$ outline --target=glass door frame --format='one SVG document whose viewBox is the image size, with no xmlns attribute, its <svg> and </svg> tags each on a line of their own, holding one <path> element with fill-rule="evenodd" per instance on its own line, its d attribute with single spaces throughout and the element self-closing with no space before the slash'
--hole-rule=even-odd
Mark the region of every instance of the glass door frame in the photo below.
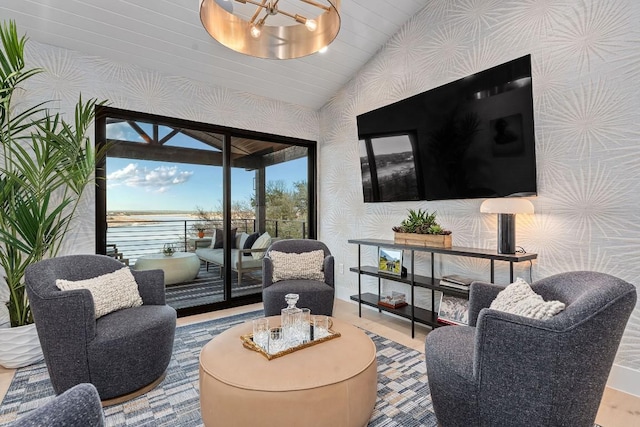
<svg viewBox="0 0 640 427">
<path fill-rule="evenodd" d="M 231 288 L 231 278 L 233 273 L 231 267 L 231 209 L 232 205 L 231 194 L 231 141 L 232 137 L 259 140 L 304 147 L 307 148 L 308 224 L 308 238 L 313 239 L 317 238 L 317 143 L 314 141 L 216 125 L 104 106 L 97 106 L 95 120 L 95 144 L 97 150 L 101 150 L 107 143 L 106 126 L 108 118 L 138 121 L 219 134 L 223 136 L 222 164 L 223 172 L 223 196 L 224 268 L 223 272 L 224 282 L 224 301 L 190 308 L 178 309 L 178 317 L 249 304 L 262 301 L 262 293 L 243 296 L 232 297 Z M 95 215 L 95 250 L 97 254 L 106 254 L 107 234 L 107 198 L 106 157 L 96 164 Z"/>
</svg>

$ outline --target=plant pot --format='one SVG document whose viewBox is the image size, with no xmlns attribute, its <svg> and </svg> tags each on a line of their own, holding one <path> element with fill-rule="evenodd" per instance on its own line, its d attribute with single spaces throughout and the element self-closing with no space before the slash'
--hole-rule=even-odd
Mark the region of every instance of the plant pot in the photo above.
<svg viewBox="0 0 640 427">
<path fill-rule="evenodd" d="M 6 368 L 13 369 L 28 366 L 43 360 L 43 354 L 36 330 L 35 323 L 23 326 L 0 329 L 0 365 Z"/>
<path fill-rule="evenodd" d="M 423 234 L 413 233 L 402 233 L 394 232 L 394 243 L 399 244 L 428 247 L 441 247 L 450 248 L 452 245 L 452 234 L 444 235 Z"/>
<path fill-rule="evenodd" d="M 205 233 L 203 232 L 205 231 L 198 231 L 198 238 L 204 238 Z"/>
</svg>

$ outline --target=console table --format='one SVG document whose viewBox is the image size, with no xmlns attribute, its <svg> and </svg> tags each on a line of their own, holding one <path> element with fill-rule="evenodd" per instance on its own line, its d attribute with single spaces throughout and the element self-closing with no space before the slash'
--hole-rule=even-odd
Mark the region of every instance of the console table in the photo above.
<svg viewBox="0 0 640 427">
<path fill-rule="evenodd" d="M 499 254 L 496 250 L 453 246 L 449 248 L 439 247 L 427 247 L 394 243 L 392 240 L 372 239 L 350 239 L 347 243 L 358 244 L 358 267 L 350 267 L 350 271 L 358 273 L 358 294 L 350 297 L 359 304 L 359 316 L 362 317 L 362 304 L 375 307 L 379 310 L 389 312 L 411 320 L 411 329 L 412 339 L 415 335 L 415 322 L 434 327 L 440 326 L 437 321 L 438 314 L 435 310 L 434 293 L 431 294 L 431 311 L 417 306 L 413 305 L 415 287 L 425 288 L 441 292 L 445 294 L 468 299 L 468 291 L 440 286 L 439 281 L 435 276 L 435 254 L 490 259 L 490 282 L 494 282 L 495 270 L 495 261 L 509 262 L 510 270 L 510 279 L 513 283 L 513 264 L 525 261 L 531 261 L 537 258 L 537 254 L 533 253 Z M 407 276 L 403 277 L 387 274 L 379 271 L 377 266 L 362 266 L 361 259 L 361 245 L 398 249 L 410 252 L 410 266 Z M 412 304 L 397 308 L 391 308 L 378 305 L 381 291 L 381 279 L 386 279 L 410 285 Z M 431 252 L 431 276 L 424 276 L 415 274 L 414 256 L 416 252 Z M 378 278 L 378 294 L 368 293 L 362 293 L 361 275 L 373 276 Z"/>
</svg>

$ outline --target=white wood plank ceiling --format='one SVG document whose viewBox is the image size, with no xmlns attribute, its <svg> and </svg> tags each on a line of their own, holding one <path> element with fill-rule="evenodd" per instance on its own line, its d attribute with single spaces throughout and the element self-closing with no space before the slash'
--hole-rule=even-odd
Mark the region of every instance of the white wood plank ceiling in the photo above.
<svg viewBox="0 0 640 427">
<path fill-rule="evenodd" d="M 17 23 L 19 32 L 24 33 L 32 40 L 105 58 L 117 62 L 137 65 L 166 74 L 186 77 L 199 81 L 318 109 L 361 68 L 400 27 L 427 4 L 427 0 L 342 0 L 340 33 L 327 52 L 293 60 L 269 60 L 254 58 L 231 51 L 211 38 L 201 25 L 198 0 L 3 0 L 0 3 L 0 20 L 14 19 Z"/>
</svg>

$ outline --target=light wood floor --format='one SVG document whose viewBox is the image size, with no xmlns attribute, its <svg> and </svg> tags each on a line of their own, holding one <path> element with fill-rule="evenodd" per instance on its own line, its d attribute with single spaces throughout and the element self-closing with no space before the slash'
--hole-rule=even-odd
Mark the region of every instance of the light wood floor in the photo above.
<svg viewBox="0 0 640 427">
<path fill-rule="evenodd" d="M 342 320 L 346 321 L 414 349 L 424 352 L 424 340 L 430 329 L 416 324 L 416 335 L 413 340 L 410 335 L 410 325 L 406 320 L 363 307 L 363 317 L 359 319 L 357 304 L 340 300 L 336 300 L 334 316 Z M 619 427 L 640 426 L 640 397 L 633 396 L 610 388 L 606 388 L 597 417 L 596 422 L 605 427 Z M 258 310 L 262 308 L 261 303 L 177 319 L 178 325 L 182 325 L 224 317 L 245 312 Z M 0 367 L 0 399 L 3 398 L 12 380 L 14 371 Z"/>
</svg>

